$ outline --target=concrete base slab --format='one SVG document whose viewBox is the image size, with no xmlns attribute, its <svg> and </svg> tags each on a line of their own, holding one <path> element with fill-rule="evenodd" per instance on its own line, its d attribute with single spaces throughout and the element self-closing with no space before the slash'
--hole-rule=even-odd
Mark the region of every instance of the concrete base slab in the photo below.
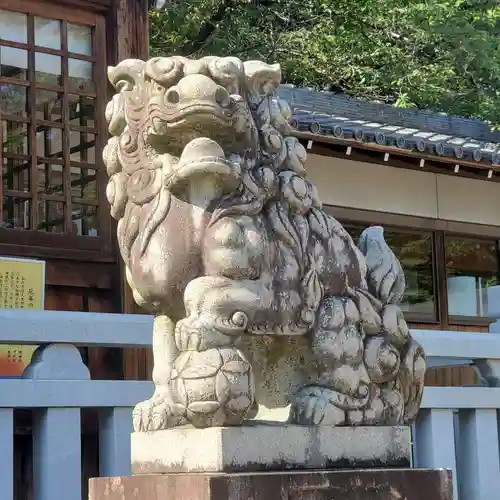
<svg viewBox="0 0 500 500">
<path fill-rule="evenodd" d="M 408 427 L 331 427 L 323 426 L 309 427 L 289 425 L 251 425 L 238 427 L 218 427 L 204 429 L 180 428 L 154 432 L 131 434 L 132 474 L 154 474 L 188 472 L 230 472 L 273 471 L 292 469 L 314 469 L 380 467 L 407 467 L 410 463 L 410 432 Z"/>
<path fill-rule="evenodd" d="M 452 489 L 451 472 L 442 470 L 394 469 L 374 470 L 324 471 L 302 471 L 237 474 L 173 474 L 91 479 L 89 483 L 89 500 L 163 500 L 167 499 L 184 500 L 424 500 L 452 500 Z"/>
</svg>

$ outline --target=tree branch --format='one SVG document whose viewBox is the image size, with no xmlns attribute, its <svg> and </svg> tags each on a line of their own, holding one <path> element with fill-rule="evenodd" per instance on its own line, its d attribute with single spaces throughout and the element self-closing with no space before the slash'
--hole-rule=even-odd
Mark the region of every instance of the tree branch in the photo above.
<svg viewBox="0 0 500 500">
<path fill-rule="evenodd" d="M 190 40 L 189 40 L 180 47 L 180 52 L 182 55 L 189 56 L 202 48 L 208 39 L 215 31 L 219 23 L 224 19 L 227 9 L 235 5 L 235 0 L 223 0 L 211 17 L 204 21 L 200 26 L 197 34 Z"/>
</svg>

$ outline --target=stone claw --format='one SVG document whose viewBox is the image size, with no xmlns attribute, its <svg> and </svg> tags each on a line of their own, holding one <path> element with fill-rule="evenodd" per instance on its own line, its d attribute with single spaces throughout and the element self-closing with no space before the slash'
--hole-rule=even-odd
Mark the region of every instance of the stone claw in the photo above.
<svg viewBox="0 0 500 500">
<path fill-rule="evenodd" d="M 332 392 L 325 388 L 317 386 L 310 386 L 302 389 L 292 400 L 289 422 L 296 425 L 312 426 L 323 425 L 341 425 L 345 420 L 345 412 L 341 409 L 331 403 L 328 393 Z"/>
<path fill-rule="evenodd" d="M 326 404 L 324 399 L 311 395 L 309 396 L 298 397 L 293 401 L 292 405 L 290 417 L 292 424 L 310 426 L 320 424 L 324 417 L 324 411 Z"/>
<path fill-rule="evenodd" d="M 135 432 L 154 431 L 170 428 L 181 424 L 182 417 L 176 414 L 169 403 L 169 397 L 161 391 L 157 391 L 152 398 L 137 404 L 133 411 L 133 426 Z"/>
<path fill-rule="evenodd" d="M 175 340 L 177 349 L 181 352 L 191 350 L 197 351 L 202 349 L 202 338 L 201 334 L 198 330 L 185 326 L 182 321 L 179 321 L 176 326 L 175 333 Z"/>
</svg>

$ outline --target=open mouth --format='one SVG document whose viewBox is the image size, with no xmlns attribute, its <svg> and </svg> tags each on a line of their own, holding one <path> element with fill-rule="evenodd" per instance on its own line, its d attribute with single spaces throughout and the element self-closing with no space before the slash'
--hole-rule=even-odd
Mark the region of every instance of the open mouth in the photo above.
<svg viewBox="0 0 500 500">
<path fill-rule="evenodd" d="M 230 111 L 214 106 L 197 104 L 199 105 L 191 105 L 179 111 L 172 117 L 167 119 L 169 129 L 170 128 L 175 128 L 183 125 L 187 123 L 191 123 L 196 121 L 211 122 L 225 125 L 233 122 L 233 115 Z"/>
</svg>

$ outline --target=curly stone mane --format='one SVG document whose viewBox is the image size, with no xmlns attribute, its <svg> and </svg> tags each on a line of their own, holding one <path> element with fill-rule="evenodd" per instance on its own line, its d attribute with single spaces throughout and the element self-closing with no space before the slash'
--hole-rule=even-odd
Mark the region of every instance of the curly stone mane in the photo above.
<svg viewBox="0 0 500 500">
<path fill-rule="evenodd" d="M 117 92 L 105 111 L 111 137 L 103 153 L 109 179 L 107 194 L 113 217 L 118 220 L 118 242 L 137 303 L 174 321 L 172 341 L 164 331 L 155 351 L 167 368 L 154 384 L 166 388 L 157 399 L 137 408 L 136 429 L 164 428 L 187 421 L 201 426 L 240 422 L 253 402 L 253 389 L 241 397 L 237 411 L 227 402 L 204 406 L 193 400 L 203 417 L 194 417 L 178 388 L 179 362 L 189 363 L 183 352 L 219 352 L 221 361 L 239 364 L 241 372 L 249 373 L 245 358 L 234 346 L 234 338 L 248 334 L 263 336 L 307 336 L 314 382 L 301 388 L 292 400 L 291 420 L 297 423 L 351 424 L 412 421 L 422 396 L 425 359 L 422 349 L 411 337 L 398 305 L 406 286 L 401 265 L 384 240 L 381 227 L 365 230 L 357 247 L 340 223 L 323 211 L 316 187 L 306 179 L 306 150 L 292 134 L 290 106 L 274 95 L 281 79 L 280 66 L 232 58 L 206 57 L 196 61 L 180 57 L 161 57 L 145 61 L 127 60 L 109 70 L 109 77 Z M 161 423 L 151 424 L 154 412 L 165 414 Z"/>
</svg>

